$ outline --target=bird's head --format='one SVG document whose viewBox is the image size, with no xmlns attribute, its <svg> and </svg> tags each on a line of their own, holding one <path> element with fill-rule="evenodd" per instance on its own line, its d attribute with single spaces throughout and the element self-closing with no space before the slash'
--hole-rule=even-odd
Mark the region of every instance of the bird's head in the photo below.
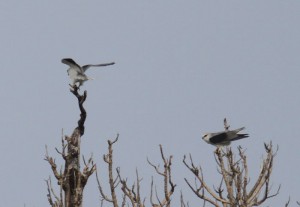
<svg viewBox="0 0 300 207">
<path fill-rule="evenodd" d="M 203 135 L 202 138 L 203 140 L 208 141 L 210 137 L 210 135 L 211 134 L 207 133 Z"/>
</svg>

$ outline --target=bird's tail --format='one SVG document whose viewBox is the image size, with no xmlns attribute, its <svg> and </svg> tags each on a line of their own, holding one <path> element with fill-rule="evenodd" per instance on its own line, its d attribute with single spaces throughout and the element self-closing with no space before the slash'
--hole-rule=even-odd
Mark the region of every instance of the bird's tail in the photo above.
<svg viewBox="0 0 300 207">
<path fill-rule="evenodd" d="M 88 77 L 88 80 L 96 80 L 94 78 Z"/>
<path fill-rule="evenodd" d="M 237 134 L 237 137 L 236 137 L 230 140 L 233 141 L 245 138 L 249 137 L 249 135 L 247 134 Z"/>
<path fill-rule="evenodd" d="M 237 134 L 237 137 L 234 138 L 230 141 L 233 141 L 245 138 L 249 137 L 249 135 L 247 134 L 239 134 L 237 133 L 245 129 L 245 127 L 240 127 L 242 128 L 239 128 L 233 131 Z"/>
<path fill-rule="evenodd" d="M 236 133 L 237 133 L 245 129 L 245 127 L 240 127 L 242 128 L 239 128 L 235 130 L 232 130 Z"/>
</svg>

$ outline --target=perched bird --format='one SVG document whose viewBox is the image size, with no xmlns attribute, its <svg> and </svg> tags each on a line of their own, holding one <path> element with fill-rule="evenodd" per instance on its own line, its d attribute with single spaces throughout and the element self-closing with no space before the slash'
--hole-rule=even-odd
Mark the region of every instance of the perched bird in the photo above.
<svg viewBox="0 0 300 207">
<path fill-rule="evenodd" d="M 202 139 L 208 143 L 218 147 L 220 146 L 224 146 L 228 145 L 233 141 L 249 137 L 248 134 L 237 134 L 241 131 L 245 129 L 245 127 L 242 127 L 235 130 L 231 130 L 219 132 L 213 133 L 207 133 L 203 135 Z"/>
<path fill-rule="evenodd" d="M 66 58 L 61 60 L 62 63 L 66 64 L 71 67 L 67 70 L 67 71 L 70 78 L 72 82 L 72 85 L 75 85 L 78 81 L 79 85 L 78 87 L 80 87 L 85 81 L 89 80 L 92 80 L 92 78 L 88 77 L 85 73 L 88 68 L 93 67 L 98 67 L 111 65 L 115 64 L 114 62 L 101 64 L 97 64 L 93 65 L 91 64 L 82 66 L 82 67 L 77 64 L 73 59 L 69 58 Z"/>
</svg>

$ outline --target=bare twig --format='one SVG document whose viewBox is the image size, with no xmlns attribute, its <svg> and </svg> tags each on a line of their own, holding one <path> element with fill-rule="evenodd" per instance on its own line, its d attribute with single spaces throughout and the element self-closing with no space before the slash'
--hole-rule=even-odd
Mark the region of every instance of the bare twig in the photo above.
<svg viewBox="0 0 300 207">
<path fill-rule="evenodd" d="M 109 183 L 110 189 L 110 197 L 105 194 L 101 185 L 97 172 L 96 171 L 96 175 L 98 186 L 98 188 L 100 192 L 101 198 L 102 203 L 104 200 L 113 204 L 114 207 L 118 207 L 118 200 L 116 194 L 116 188 L 119 182 L 119 176 L 117 176 L 114 180 L 113 171 L 113 144 L 114 144 L 118 141 L 119 135 L 118 133 L 116 137 L 113 141 L 109 140 L 107 141 L 108 143 L 108 153 L 103 155 L 103 159 L 106 164 L 107 162 L 108 168 Z M 124 204 L 125 206 L 125 199 L 127 199 L 123 197 L 122 207 Z"/>
<path fill-rule="evenodd" d="M 191 156 L 190 157 L 190 166 L 186 161 L 186 156 L 184 156 L 183 162 L 186 167 L 194 174 L 196 178 L 200 183 L 200 187 L 198 187 L 194 188 L 185 177 L 185 180 L 186 182 L 192 191 L 201 199 L 210 203 L 215 206 L 219 206 L 217 202 L 218 201 L 226 203 L 229 203 L 224 199 L 223 199 L 213 192 L 204 181 L 203 174 L 201 168 L 196 167 L 193 162 Z M 204 195 L 204 192 L 206 191 L 215 199 L 215 200 L 212 199 Z M 203 191 L 204 188 L 205 190 L 205 191 Z"/>
<path fill-rule="evenodd" d="M 230 127 L 231 126 L 227 123 L 227 119 L 225 117 L 223 123 L 224 121 L 224 125 L 225 131 L 228 131 Z"/>
<path fill-rule="evenodd" d="M 290 196 L 287 202 L 286 201 L 285 207 L 289 207 L 288 206 L 290 202 Z"/>
<path fill-rule="evenodd" d="M 164 179 L 164 199 L 161 201 L 159 198 L 157 191 L 155 191 L 156 193 L 156 200 L 157 200 L 159 204 L 154 203 L 153 198 L 153 177 L 152 179 L 151 186 L 150 201 L 152 206 L 164 206 L 169 207 L 171 202 L 171 197 L 174 192 L 176 186 L 177 185 L 173 183 L 171 173 L 172 160 L 172 156 L 168 156 L 170 157 L 167 159 L 166 158 L 163 151 L 162 145 L 159 145 L 160 149 L 161 158 L 162 158 L 164 165 L 164 169 L 162 173 L 159 169 L 159 166 L 157 166 L 153 164 L 147 158 L 148 163 L 155 169 L 156 173 L 163 177 Z"/>
<path fill-rule="evenodd" d="M 52 186 L 51 178 L 49 176 L 49 179 L 45 181 L 47 185 L 47 189 L 48 193 L 47 196 L 49 203 L 52 207 L 63 207 L 63 201 L 62 201 L 63 199 L 61 193 L 59 198 L 57 195 L 56 195 L 54 190 Z M 55 200 L 55 201 L 53 200 L 52 195 L 54 196 Z"/>
<path fill-rule="evenodd" d="M 108 198 L 108 195 L 107 197 L 103 191 L 103 189 L 100 182 L 97 171 L 96 169 L 96 179 L 98 184 L 98 188 L 101 196 L 101 201 L 105 200 L 105 201 L 113 203 L 111 202 L 113 202 L 112 199 Z"/>
<path fill-rule="evenodd" d="M 53 158 L 49 156 L 48 151 L 47 144 L 45 147 L 46 154 L 44 160 L 46 160 L 50 165 L 53 173 L 57 180 L 60 181 L 62 177 L 61 178 L 61 174 L 59 174 L 57 170 L 57 166 L 54 159 Z"/>
</svg>

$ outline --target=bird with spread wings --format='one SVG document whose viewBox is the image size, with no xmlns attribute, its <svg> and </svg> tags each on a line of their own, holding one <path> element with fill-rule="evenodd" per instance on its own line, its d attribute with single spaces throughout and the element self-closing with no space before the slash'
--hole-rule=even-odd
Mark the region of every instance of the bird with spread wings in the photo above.
<svg viewBox="0 0 300 207">
<path fill-rule="evenodd" d="M 107 66 L 115 64 L 114 62 L 101 64 L 90 64 L 82 66 L 79 66 L 73 59 L 69 58 L 65 58 L 60 61 L 65 64 L 66 64 L 70 67 L 67 71 L 70 78 L 73 86 L 77 84 L 75 83 L 79 83 L 78 87 L 82 86 L 84 82 L 88 80 L 92 80 L 92 78 L 88 77 L 85 73 L 88 68 L 92 67 L 96 67 Z"/>
</svg>

